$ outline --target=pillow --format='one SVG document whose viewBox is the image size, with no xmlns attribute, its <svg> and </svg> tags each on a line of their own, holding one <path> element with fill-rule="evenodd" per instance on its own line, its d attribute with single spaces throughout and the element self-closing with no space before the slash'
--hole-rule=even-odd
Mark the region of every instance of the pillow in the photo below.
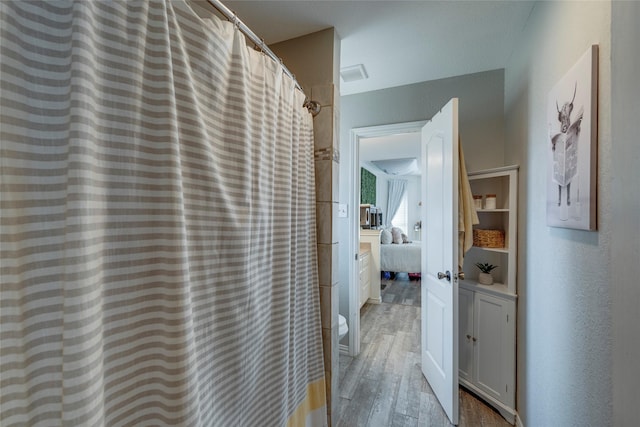
<svg viewBox="0 0 640 427">
<path fill-rule="evenodd" d="M 406 244 L 408 243 L 412 243 L 408 240 L 408 236 L 405 234 L 403 233 L 401 234 L 403 242 L 402 243 Z"/>
<path fill-rule="evenodd" d="M 392 243 L 397 244 L 402 244 L 403 242 L 402 235 L 402 231 L 401 229 L 397 227 L 393 227 L 391 231 L 392 237 Z"/>
<path fill-rule="evenodd" d="M 381 235 L 381 244 L 391 244 L 392 242 L 392 235 L 390 231 L 385 229 L 383 229 Z"/>
</svg>

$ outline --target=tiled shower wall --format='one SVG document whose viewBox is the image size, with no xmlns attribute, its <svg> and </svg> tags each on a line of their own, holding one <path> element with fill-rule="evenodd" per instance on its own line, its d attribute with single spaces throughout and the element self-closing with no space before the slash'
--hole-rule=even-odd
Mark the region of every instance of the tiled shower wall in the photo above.
<svg viewBox="0 0 640 427">
<path fill-rule="evenodd" d="M 338 237 L 335 218 L 337 213 L 338 199 L 339 131 L 338 133 L 339 75 L 340 41 L 334 29 L 330 28 L 269 46 L 296 76 L 309 98 L 320 103 L 322 107 L 320 113 L 313 119 L 315 144 L 314 151 L 316 175 L 316 225 L 318 240 L 318 262 L 323 341 L 329 426 L 337 424 L 336 413 L 338 405 L 338 311 Z"/>
<path fill-rule="evenodd" d="M 323 343 L 326 379 L 327 383 L 328 415 L 334 426 L 337 422 L 334 416 L 338 406 L 338 362 L 339 358 L 338 329 L 338 240 L 337 229 L 334 225 L 334 219 L 337 215 L 338 199 L 338 176 L 339 162 L 336 102 L 333 101 L 338 99 L 335 86 L 330 84 L 311 87 L 311 98 L 322 105 L 321 111 L 314 119 L 314 150 L 316 174 L 316 222 L 318 242 L 318 260 Z"/>
</svg>

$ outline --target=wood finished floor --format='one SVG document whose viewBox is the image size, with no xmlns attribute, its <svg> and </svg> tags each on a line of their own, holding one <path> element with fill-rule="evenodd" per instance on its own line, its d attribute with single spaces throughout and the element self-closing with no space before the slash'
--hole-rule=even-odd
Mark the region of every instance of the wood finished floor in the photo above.
<svg viewBox="0 0 640 427">
<path fill-rule="evenodd" d="M 374 305 L 366 303 L 361 310 L 361 353 L 355 358 L 340 354 L 339 399 L 340 403 L 338 427 L 390 427 L 427 426 L 432 427 L 451 426 L 435 395 L 421 373 L 420 360 L 420 280 L 381 280 L 386 287 L 382 292 L 382 304 Z M 500 415 L 473 395 L 460 387 L 460 410 L 459 427 L 511 427 Z"/>
</svg>

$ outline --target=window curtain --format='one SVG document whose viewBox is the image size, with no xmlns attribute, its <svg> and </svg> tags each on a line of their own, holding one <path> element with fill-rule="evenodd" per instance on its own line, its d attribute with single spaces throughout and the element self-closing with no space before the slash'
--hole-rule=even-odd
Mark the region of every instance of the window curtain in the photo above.
<svg viewBox="0 0 640 427">
<path fill-rule="evenodd" d="M 318 292 L 312 118 L 302 106 L 305 97 L 274 61 L 246 46 L 244 37 L 231 23 L 201 18 L 183 1 L 83 1 L 0 2 L 1 90 L 1 167 L 0 418 L 1 426 L 73 426 L 273 426 L 326 424 L 325 387 Z"/>
<path fill-rule="evenodd" d="M 387 204 L 386 219 L 385 223 L 387 228 L 391 228 L 391 221 L 397 212 L 400 205 L 407 186 L 407 180 L 388 180 L 388 195 Z M 407 232 L 407 229 L 402 231 Z"/>
</svg>

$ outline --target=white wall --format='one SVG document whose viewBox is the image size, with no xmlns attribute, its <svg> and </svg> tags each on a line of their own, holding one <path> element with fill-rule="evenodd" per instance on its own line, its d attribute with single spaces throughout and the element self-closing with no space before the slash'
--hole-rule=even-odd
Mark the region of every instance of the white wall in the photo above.
<svg viewBox="0 0 640 427">
<path fill-rule="evenodd" d="M 526 427 L 564 425 L 605 426 L 611 424 L 612 411 L 611 350 L 611 279 L 610 256 L 612 231 L 611 194 L 610 190 L 612 177 L 610 104 L 611 100 L 610 52 L 611 3 L 602 1 L 578 2 L 540 2 L 535 5 L 522 37 L 505 70 L 506 162 L 520 164 L 518 295 L 518 369 L 517 410 Z M 592 44 L 600 45 L 598 184 L 598 232 L 591 232 L 547 227 L 545 217 L 546 159 L 548 146 L 545 114 L 547 93 L 564 74 Z"/>
<path fill-rule="evenodd" d="M 640 288 L 638 280 L 640 276 L 640 169 L 640 145 L 637 140 L 640 133 L 640 85 L 637 80 L 640 67 L 640 1 L 614 1 L 612 8 L 612 68 L 611 72 L 612 92 L 612 164 L 616 166 L 612 178 L 613 229 L 612 240 L 611 270 L 613 333 L 613 426 L 628 426 L 637 424 L 640 419 L 640 405 L 638 401 L 638 390 L 640 351 Z"/>
<path fill-rule="evenodd" d="M 469 171 L 504 165 L 504 123 L 503 119 L 504 91 L 504 74 L 503 69 L 426 82 L 343 97 L 340 98 L 340 148 L 339 193 L 340 203 L 350 205 L 349 194 L 352 185 L 350 168 L 353 162 L 349 155 L 350 131 L 354 128 L 416 121 L 429 119 L 453 97 L 459 97 L 459 128 L 467 165 Z M 350 253 L 348 218 L 338 218 L 338 233 L 340 237 L 339 258 L 339 312 L 348 319 L 349 293 L 348 265 L 354 258 Z M 355 212 L 353 206 L 349 206 L 349 216 Z"/>
</svg>

